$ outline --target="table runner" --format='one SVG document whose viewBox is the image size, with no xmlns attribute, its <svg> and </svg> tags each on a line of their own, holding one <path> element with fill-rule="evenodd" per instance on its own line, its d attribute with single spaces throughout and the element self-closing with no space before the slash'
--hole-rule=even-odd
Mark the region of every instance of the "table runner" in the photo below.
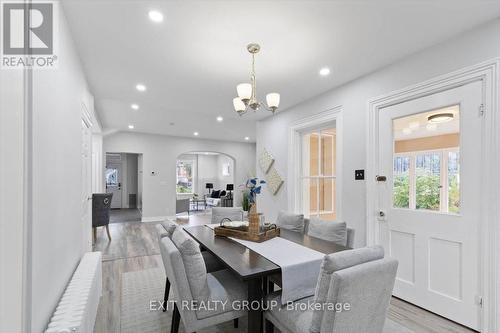
<svg viewBox="0 0 500 333">
<path fill-rule="evenodd" d="M 325 255 L 324 254 L 280 237 L 276 237 L 272 239 L 260 243 L 229 237 L 232 240 L 239 243 L 263 256 L 277 265 L 281 267 L 282 275 L 282 294 L 281 299 L 283 304 L 314 295 L 322 261 Z M 210 224 L 206 226 L 212 229 L 220 224 Z"/>
</svg>

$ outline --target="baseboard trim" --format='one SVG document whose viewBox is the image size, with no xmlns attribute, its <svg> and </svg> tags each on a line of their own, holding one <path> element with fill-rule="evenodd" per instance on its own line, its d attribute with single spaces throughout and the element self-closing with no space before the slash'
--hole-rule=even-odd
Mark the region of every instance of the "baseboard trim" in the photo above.
<svg viewBox="0 0 500 333">
<path fill-rule="evenodd" d="M 150 217 L 142 217 L 141 222 L 147 223 L 152 222 L 161 222 L 165 220 L 169 216 L 154 216 Z"/>
</svg>

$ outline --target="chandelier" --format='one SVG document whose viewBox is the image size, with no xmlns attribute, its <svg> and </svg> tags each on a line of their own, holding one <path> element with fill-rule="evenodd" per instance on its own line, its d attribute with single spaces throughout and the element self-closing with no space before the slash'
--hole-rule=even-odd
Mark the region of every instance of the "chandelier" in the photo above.
<svg viewBox="0 0 500 333">
<path fill-rule="evenodd" d="M 255 55 L 260 51 L 260 46 L 255 43 L 247 44 L 247 50 L 252 56 L 252 65 L 250 79 L 252 83 L 243 83 L 236 85 L 238 97 L 233 99 L 233 105 L 237 113 L 241 116 L 247 112 L 250 108 L 256 111 L 262 106 L 266 109 L 274 114 L 278 107 L 280 102 L 280 93 L 270 93 L 266 95 L 266 99 L 267 105 L 261 103 L 257 100 L 256 93 L 255 59 Z"/>
</svg>

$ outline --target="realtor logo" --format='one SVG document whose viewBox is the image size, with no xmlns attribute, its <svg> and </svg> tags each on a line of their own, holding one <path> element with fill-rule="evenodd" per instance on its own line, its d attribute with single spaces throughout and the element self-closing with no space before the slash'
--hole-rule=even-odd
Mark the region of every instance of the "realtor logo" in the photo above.
<svg viewBox="0 0 500 333">
<path fill-rule="evenodd" d="M 45 67 L 53 68 L 57 57 L 54 53 L 54 38 L 55 34 L 54 9 L 54 3 L 50 2 L 36 2 L 32 3 L 14 2 L 2 2 L 2 68 Z"/>
</svg>

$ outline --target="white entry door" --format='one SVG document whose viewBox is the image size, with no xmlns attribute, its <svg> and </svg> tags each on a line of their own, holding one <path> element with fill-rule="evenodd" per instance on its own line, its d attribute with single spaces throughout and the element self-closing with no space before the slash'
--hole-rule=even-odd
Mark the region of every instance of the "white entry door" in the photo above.
<svg viewBox="0 0 500 333">
<path fill-rule="evenodd" d="M 106 175 L 106 193 L 113 193 L 112 201 L 111 205 L 111 209 L 117 209 L 122 208 L 122 198 L 121 200 L 122 192 L 122 166 L 121 161 L 116 161 L 110 162 L 107 156 Z"/>
<path fill-rule="evenodd" d="M 482 115 L 480 111 L 482 101 L 481 84 L 474 82 L 463 86 L 381 109 L 379 115 L 379 151 L 378 174 L 387 178 L 378 177 L 379 204 L 378 230 L 379 240 L 389 255 L 400 260 L 394 291 L 394 295 L 473 329 L 480 330 L 480 283 L 479 236 L 481 192 L 479 171 L 482 157 Z"/>
</svg>

